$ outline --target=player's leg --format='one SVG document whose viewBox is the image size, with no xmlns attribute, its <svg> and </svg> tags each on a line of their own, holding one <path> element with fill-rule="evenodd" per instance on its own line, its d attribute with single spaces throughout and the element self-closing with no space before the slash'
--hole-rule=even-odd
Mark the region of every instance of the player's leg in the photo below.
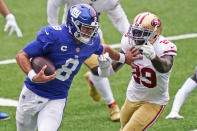
<svg viewBox="0 0 197 131">
<path fill-rule="evenodd" d="M 89 71 L 87 73 L 86 71 L 85 77 L 88 82 L 89 86 L 90 86 L 90 90 L 89 94 L 92 98 L 94 101 L 100 101 L 101 97 L 100 93 L 98 91 L 95 87 L 94 85 L 95 81 L 93 84 L 93 82 L 90 78 L 90 77 L 92 73 Z"/>
<path fill-rule="evenodd" d="M 165 107 L 166 106 L 151 103 L 147 103 L 142 102 L 138 103 L 134 103 L 138 105 L 135 106 L 139 106 L 138 108 L 133 114 L 131 118 L 128 123 L 127 123 L 123 129 L 123 131 L 142 131 L 146 130 L 155 123 L 155 122 L 159 117 L 163 111 Z"/>
<path fill-rule="evenodd" d="M 126 97 L 126 99 L 121 109 L 120 113 L 120 117 L 121 127 L 120 131 L 122 131 L 125 126 L 129 121 L 132 115 L 138 106 L 137 107 L 134 103 L 130 102 Z"/>
<path fill-rule="evenodd" d="M 41 131 L 57 131 L 61 124 L 62 119 L 64 110 L 66 103 L 66 99 L 59 99 L 55 100 L 49 100 L 49 101 L 45 107 L 39 112 L 38 117 L 38 130 Z"/>
<path fill-rule="evenodd" d="M 45 103 L 49 100 L 41 97 L 40 97 L 28 89 L 24 86 L 20 95 L 19 101 L 19 105 L 17 107 L 16 115 L 16 119 L 17 131 L 36 131 L 37 127 L 37 115 L 39 111 L 45 104 Z M 42 103 L 39 103 L 40 102 Z"/>
<path fill-rule="evenodd" d="M 97 55 L 93 55 L 83 63 L 90 69 L 91 69 L 92 72 L 90 73 L 88 77 L 87 78 L 87 74 L 86 77 L 89 81 L 92 84 L 90 84 L 93 89 L 96 88 L 98 90 L 102 97 L 105 101 L 108 106 L 110 113 L 110 117 L 112 121 L 116 121 L 119 120 L 120 116 L 120 111 L 118 106 L 115 100 L 114 99 L 111 89 L 109 81 L 107 77 L 100 77 L 95 75 L 96 73 L 94 69 L 94 68 L 98 66 L 97 57 Z M 92 95 L 93 97 L 93 99 L 95 99 L 94 97 L 97 97 L 97 95 L 94 96 Z M 93 94 L 94 93 L 90 93 L 90 95 L 92 94 Z"/>
<path fill-rule="evenodd" d="M 178 91 L 175 96 L 173 103 L 173 105 L 171 111 L 167 117 L 166 115 L 166 119 L 181 119 L 185 117 L 179 115 L 179 112 L 181 107 L 186 99 L 189 95 L 197 86 L 197 80 L 196 75 L 197 77 L 197 71 L 195 71 L 195 74 L 191 77 L 187 79 L 183 85 Z"/>
</svg>

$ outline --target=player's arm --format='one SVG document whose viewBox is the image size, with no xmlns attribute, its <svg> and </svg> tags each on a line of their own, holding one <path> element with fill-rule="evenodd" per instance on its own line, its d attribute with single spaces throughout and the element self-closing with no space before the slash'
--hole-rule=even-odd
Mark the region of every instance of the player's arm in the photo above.
<svg viewBox="0 0 197 131">
<path fill-rule="evenodd" d="M 153 45 L 148 42 L 147 43 L 147 44 L 138 47 L 142 52 L 142 54 L 148 58 L 149 59 L 150 59 L 154 67 L 157 71 L 161 73 L 165 73 L 169 72 L 173 65 L 174 57 L 172 57 L 176 54 L 165 54 L 165 53 L 160 57 L 158 57 L 153 46 Z M 166 50 L 168 51 L 163 51 L 166 52 L 170 52 L 170 50 Z M 176 49 L 173 51 L 176 52 Z M 166 49 L 168 49 L 167 46 Z"/>
<path fill-rule="evenodd" d="M 169 55 L 164 56 L 160 57 L 156 56 L 155 59 L 151 60 L 152 63 L 154 67 L 157 71 L 161 73 L 165 73 L 169 72 L 173 65 L 174 57 Z"/>
<path fill-rule="evenodd" d="M 26 75 L 29 75 L 27 74 L 31 71 L 29 70 L 32 70 L 31 64 L 29 58 L 29 57 L 26 52 L 25 52 L 22 50 L 21 50 L 17 53 L 16 57 L 16 61 L 17 63 Z"/>
<path fill-rule="evenodd" d="M 30 58 L 38 56 L 43 56 L 45 52 L 46 53 L 48 52 L 44 51 L 47 46 L 51 44 L 52 44 L 55 39 L 53 36 L 53 32 L 51 32 L 52 28 L 50 27 L 45 27 L 41 29 L 38 34 L 37 39 L 31 42 L 22 49 L 24 50 L 19 51 L 16 56 L 16 60 L 18 64 L 21 68 L 28 76 L 31 81 L 36 82 L 46 82 L 51 80 L 55 78 L 56 74 L 54 73 L 53 75 L 47 76 L 44 73 L 44 72 L 47 67 L 45 65 L 37 75 L 32 68 L 30 61 Z"/>
<path fill-rule="evenodd" d="M 107 45 L 103 45 L 103 53 L 109 52 L 107 53 L 109 53 L 109 57 L 113 60 L 117 61 L 121 63 L 125 63 L 129 65 L 132 65 L 133 61 L 139 59 L 140 59 L 142 58 L 136 55 L 140 54 L 140 53 L 136 48 L 132 47 L 131 46 L 130 50 L 125 53 L 118 52 L 113 49 L 109 46 Z"/>
<path fill-rule="evenodd" d="M 5 3 L 4 4 L 3 0 L 0 0 L 0 12 L 5 18 L 9 13 L 10 15 L 10 12 L 7 7 Z"/>
<path fill-rule="evenodd" d="M 22 69 L 24 73 L 28 75 L 28 76 L 31 81 L 40 83 L 41 81 L 41 83 L 46 82 L 53 80 L 56 76 L 55 72 L 53 75 L 47 76 L 44 74 L 44 72 L 47 67 L 46 65 L 44 66 L 38 74 L 36 74 L 32 68 L 30 61 L 30 59 L 28 55 L 25 51 L 21 50 L 17 53 L 16 58 L 17 64 L 18 64 L 21 69 Z"/>
<path fill-rule="evenodd" d="M 135 67 L 135 64 L 133 64 L 133 61 L 136 60 L 143 58 L 140 56 L 136 56 L 141 53 L 136 49 L 136 48 L 132 46 L 125 54 L 122 49 L 121 51 L 120 49 L 119 53 L 115 51 L 115 53 L 109 53 L 112 51 L 110 51 L 111 49 L 107 47 L 103 48 L 105 49 L 104 52 L 108 52 L 109 54 L 110 55 L 106 54 L 100 55 L 98 58 L 99 67 L 98 68 L 98 72 L 99 76 L 106 77 L 110 76 L 112 75 L 120 69 L 124 64 L 124 63 L 128 63 L 126 64 L 133 66 L 131 67 Z M 125 62 L 124 62 L 121 60 L 120 60 L 122 56 L 123 54 L 125 57 Z M 113 61 L 111 64 L 111 58 L 116 61 Z"/>
</svg>

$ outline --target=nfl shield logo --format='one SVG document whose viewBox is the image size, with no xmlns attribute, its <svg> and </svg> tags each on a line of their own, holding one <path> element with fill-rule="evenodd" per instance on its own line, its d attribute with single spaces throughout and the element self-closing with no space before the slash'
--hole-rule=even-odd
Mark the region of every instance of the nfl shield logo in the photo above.
<svg viewBox="0 0 197 131">
<path fill-rule="evenodd" d="M 76 48 L 76 51 L 77 53 L 80 52 L 80 48 Z"/>
</svg>

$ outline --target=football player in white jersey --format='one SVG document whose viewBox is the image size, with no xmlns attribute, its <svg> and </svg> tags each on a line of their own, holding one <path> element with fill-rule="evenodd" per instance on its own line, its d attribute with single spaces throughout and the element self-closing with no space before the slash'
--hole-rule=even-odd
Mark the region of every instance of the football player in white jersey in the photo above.
<svg viewBox="0 0 197 131">
<path fill-rule="evenodd" d="M 59 8 L 64 5 L 65 5 L 64 13 L 62 21 L 62 23 L 65 23 L 67 14 L 69 7 L 75 4 L 81 3 L 85 3 L 90 5 L 96 9 L 96 11 L 100 13 L 105 12 L 113 24 L 118 30 L 121 34 L 125 34 L 128 31 L 129 25 L 128 19 L 119 2 L 121 2 L 118 0 L 48 0 L 47 8 L 48 22 L 51 25 L 59 25 L 58 20 Z M 118 106 L 113 96 L 108 78 L 106 77 L 101 78 L 103 77 L 96 76 L 96 74 L 95 70 L 98 66 L 97 57 L 96 55 L 93 55 L 83 63 L 91 70 L 91 72 L 87 72 L 85 76 L 88 81 L 91 88 L 90 89 L 90 95 L 95 101 L 99 101 L 101 97 L 104 99 L 109 108 L 108 108 L 110 113 L 110 117 L 112 121 L 116 121 L 120 119 L 120 111 Z M 101 42 L 104 43 L 103 37 L 102 36 L 102 32 L 99 27 L 99 33 L 101 38 Z"/>
<path fill-rule="evenodd" d="M 162 25 L 160 19 L 155 15 L 149 12 L 144 12 L 139 14 L 134 18 L 133 22 L 130 27 L 128 33 L 123 36 L 121 43 L 122 44 L 121 51 L 124 52 L 128 51 L 132 47 L 141 52 L 142 59 L 134 61 L 132 71 L 132 78 L 128 86 L 126 95 L 126 99 L 124 104 L 121 109 L 120 117 L 121 125 L 121 131 L 143 131 L 150 127 L 157 119 L 161 114 L 169 100 L 168 86 L 169 80 L 170 75 L 177 49 L 175 44 L 174 44 L 161 35 L 162 29 Z M 99 63 L 99 74 L 103 76 L 107 76 L 111 75 L 119 69 L 122 64 L 115 62 L 109 65 L 110 59 L 103 56 L 98 57 Z"/>
<path fill-rule="evenodd" d="M 171 111 L 167 117 L 166 115 L 166 119 L 183 119 L 184 117 L 180 115 L 179 114 L 180 109 L 186 99 L 190 94 L 197 86 L 197 67 L 196 67 L 194 75 L 188 78 L 187 79 L 182 86 L 178 91 L 175 96 L 173 104 Z"/>
</svg>

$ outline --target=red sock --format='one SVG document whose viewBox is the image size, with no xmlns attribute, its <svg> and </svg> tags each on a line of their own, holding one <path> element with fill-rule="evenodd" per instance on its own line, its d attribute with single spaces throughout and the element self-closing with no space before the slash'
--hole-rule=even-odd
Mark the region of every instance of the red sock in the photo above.
<svg viewBox="0 0 197 131">
<path fill-rule="evenodd" d="M 108 104 L 108 106 L 110 109 L 112 105 L 117 105 L 116 101 L 115 100 L 112 104 Z"/>
</svg>

